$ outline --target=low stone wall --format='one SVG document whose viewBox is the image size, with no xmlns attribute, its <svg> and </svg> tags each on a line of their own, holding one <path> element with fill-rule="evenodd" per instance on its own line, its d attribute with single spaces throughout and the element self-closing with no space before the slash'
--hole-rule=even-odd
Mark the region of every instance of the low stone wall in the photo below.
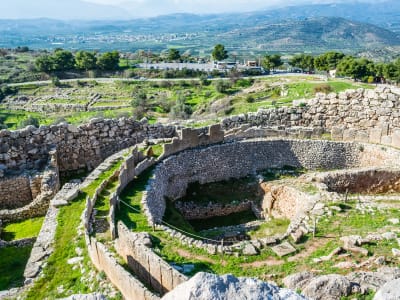
<svg viewBox="0 0 400 300">
<path fill-rule="evenodd" d="M 238 203 L 229 204 L 211 203 L 207 205 L 199 205 L 194 202 L 186 202 L 176 201 L 174 204 L 176 209 L 179 211 L 186 220 L 206 219 L 209 218 L 222 216 L 226 216 L 230 214 L 235 213 L 246 211 L 252 209 L 252 201 L 245 201 Z"/>
<path fill-rule="evenodd" d="M 119 255 L 126 261 L 128 265 L 141 280 L 151 286 L 155 290 L 162 295 L 171 290 L 181 283 L 185 282 L 188 278 L 173 268 L 152 251 L 152 250 L 142 243 L 139 237 L 140 234 L 131 232 L 121 221 L 118 225 L 118 238 L 115 243 L 115 247 Z"/>
<path fill-rule="evenodd" d="M 31 200 L 33 195 L 37 195 L 35 199 L 26 205 L 16 209 L 6 209 L 0 210 L 0 219 L 5 222 L 17 221 L 39 216 L 45 215 L 51 200 L 58 191 L 60 187 L 58 166 L 57 159 L 57 150 L 53 150 L 49 152 L 49 161 L 45 171 L 36 174 L 33 179 L 30 180 L 29 184 L 30 184 L 29 188 L 31 191 Z M 17 189 L 11 193 L 12 197 L 16 194 Z M 19 177 L 16 177 L 17 183 L 19 182 Z"/>
<path fill-rule="evenodd" d="M 90 259 L 99 271 L 104 271 L 107 276 L 110 280 L 119 290 L 126 299 L 145 300 L 158 300 L 160 298 L 152 292 L 137 279 L 122 267 L 117 261 L 113 254 L 109 251 L 105 245 L 99 242 L 94 238 L 89 236 L 91 229 L 91 220 L 92 212 L 96 202 L 97 197 L 109 182 L 105 179 L 98 187 L 95 192 L 93 197 L 86 200 L 86 207 L 82 215 L 82 220 L 85 230 L 85 239 Z M 81 189 L 87 186 L 101 175 L 105 171 L 111 167 L 114 163 L 120 159 L 125 159 L 128 150 L 124 150 L 109 157 L 90 174 L 81 185 Z M 135 159 L 139 157 L 137 152 L 137 148 L 134 148 L 131 153 L 126 159 L 128 161 L 123 164 L 119 170 L 118 168 L 112 177 L 118 176 L 119 180 L 119 184 L 126 184 L 127 174 L 121 176 L 121 170 L 127 171 L 126 166 L 133 166 Z M 117 193 L 111 196 L 111 207 L 109 216 L 112 217 L 110 223 L 114 223 L 113 216 L 117 202 Z M 112 230 L 115 236 L 115 229 Z"/>
<path fill-rule="evenodd" d="M 136 300 L 156 300 L 160 299 L 159 297 L 147 289 L 142 283 L 123 268 L 112 254 L 102 243 L 96 241 L 96 239 L 86 236 L 86 242 L 89 255 L 93 263 L 99 271 L 104 271 L 109 279 L 119 290 L 125 299 Z"/>
<path fill-rule="evenodd" d="M 298 100 L 294 102 L 294 107 L 283 107 L 275 109 L 261 109 L 255 113 L 250 113 L 229 117 L 221 121 L 224 130 L 228 130 L 246 124 L 253 126 L 281 126 L 288 127 L 299 126 L 317 128 L 321 127 L 329 131 L 334 127 L 341 125 L 345 128 L 351 128 L 360 131 L 367 131 L 373 128 L 381 128 L 385 136 L 400 126 L 399 114 L 400 112 L 400 89 L 396 87 L 380 86 L 374 90 L 365 90 L 361 88 L 356 90 L 348 90 L 337 94 L 333 93 L 328 94 L 318 93 L 314 99 L 310 99 Z"/>
<path fill-rule="evenodd" d="M 197 129 L 184 128 L 179 131 L 179 136 L 173 139 L 171 143 L 167 143 L 162 146 L 164 150 L 162 155 L 160 159 L 167 157 L 184 150 L 197 147 L 202 146 L 219 143 L 224 141 L 224 132 L 219 124 L 216 124 L 211 126 Z"/>
<path fill-rule="evenodd" d="M 171 138 L 176 136 L 176 131 L 175 126 L 149 125 L 147 121 L 139 122 L 133 119 L 122 118 L 120 119 L 92 119 L 88 124 L 84 124 L 77 127 L 65 123 L 37 128 L 29 126 L 21 130 L 14 131 L 4 130 L 0 130 L 0 166 L 6 172 L 14 170 L 37 169 L 41 162 L 46 162 L 48 158 L 48 154 L 51 149 L 55 147 L 58 149 L 58 157 L 60 172 L 70 171 L 82 169 L 92 169 L 99 165 L 104 159 L 121 150 L 141 142 L 146 139 L 159 138 Z"/>
<path fill-rule="evenodd" d="M 13 209 L 24 206 L 31 202 L 33 198 L 30 185 L 30 178 L 26 175 L 21 175 L 23 176 L 18 176 L 10 178 L 6 178 L 0 179 L 0 209 Z"/>
<path fill-rule="evenodd" d="M 18 247 L 16 248 L 30 246 L 34 244 L 36 239 L 36 238 L 32 237 L 34 238 L 26 238 L 18 240 L 10 241 L 6 241 L 0 240 L 0 248 L 9 247 Z"/>
<path fill-rule="evenodd" d="M 336 171 L 334 172 L 318 174 L 315 178 L 316 181 L 324 183 L 330 191 L 341 193 L 345 193 L 370 194 L 389 193 L 400 192 L 400 170 L 396 170 L 373 168 L 368 168 L 368 169 Z"/>
<path fill-rule="evenodd" d="M 331 169 L 359 166 L 359 151 L 355 144 L 349 143 L 337 143 L 328 141 L 296 140 L 255 140 L 253 141 L 244 141 L 213 146 L 202 149 L 188 150 L 163 160 L 157 167 L 142 200 L 150 223 L 159 223 L 162 219 L 165 209 L 165 197 L 172 199 L 177 199 L 185 195 L 188 184 L 192 182 L 197 182 L 201 184 L 236 178 L 240 178 L 250 174 L 254 174 L 258 171 L 270 168 L 281 168 L 287 165 L 300 168 L 313 169 Z"/>
</svg>

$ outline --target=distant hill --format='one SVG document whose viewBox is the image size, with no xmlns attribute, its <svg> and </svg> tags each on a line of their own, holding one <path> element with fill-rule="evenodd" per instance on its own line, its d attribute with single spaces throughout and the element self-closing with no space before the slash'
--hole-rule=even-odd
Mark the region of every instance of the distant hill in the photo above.
<svg viewBox="0 0 400 300">
<path fill-rule="evenodd" d="M 142 19 L 111 21 L 60 21 L 47 19 L 25 20 L 0 20 L 0 47 L 13 48 L 19 46 L 28 46 L 32 48 L 51 48 L 62 47 L 68 49 L 89 49 L 103 51 L 114 49 L 118 49 L 122 51 L 134 51 L 140 49 L 159 51 L 164 50 L 169 47 L 176 47 L 182 51 L 190 50 L 194 53 L 210 52 L 215 43 L 222 43 L 230 50 L 242 51 L 255 53 L 268 51 L 295 52 L 305 51 L 314 53 L 318 53 L 330 50 L 338 50 L 350 53 L 369 50 L 374 50 L 394 46 L 400 46 L 399 34 L 384 28 L 367 23 L 355 21 L 337 17 L 301 17 L 285 12 L 290 18 L 282 18 L 285 14 L 281 9 L 275 12 L 269 11 L 237 14 L 204 15 L 178 14 Z"/>
<path fill-rule="evenodd" d="M 320 17 L 301 20 L 282 20 L 274 22 L 266 22 L 250 28 L 243 28 L 231 31 L 223 35 L 225 38 L 229 38 L 234 44 L 238 45 L 244 41 L 249 48 L 254 48 L 276 50 L 294 50 L 331 49 L 339 50 L 374 49 L 378 47 L 400 45 L 400 39 L 397 34 L 385 29 L 369 24 L 346 20 L 347 19 L 332 17 Z"/>
</svg>

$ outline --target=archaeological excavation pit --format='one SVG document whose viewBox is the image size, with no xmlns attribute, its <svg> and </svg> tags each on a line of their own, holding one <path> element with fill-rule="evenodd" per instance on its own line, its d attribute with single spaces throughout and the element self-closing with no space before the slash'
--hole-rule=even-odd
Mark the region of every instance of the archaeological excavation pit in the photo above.
<svg viewBox="0 0 400 300">
<path fill-rule="evenodd" d="M 264 194 L 259 195 L 259 186 L 255 176 L 266 170 L 281 170 L 285 169 L 319 171 L 380 167 L 390 166 L 395 167 L 399 165 L 396 159 L 396 150 L 383 148 L 375 145 L 354 143 L 310 140 L 272 140 L 259 139 L 232 142 L 201 148 L 183 151 L 167 158 L 157 165 L 153 173 L 153 177 L 148 186 L 146 195 L 143 202 L 150 223 L 156 224 L 176 218 L 180 210 L 183 221 L 188 222 L 195 232 L 216 227 L 241 224 L 259 219 L 264 219 L 265 213 L 269 213 L 267 205 L 262 200 Z M 297 204 L 303 197 L 292 197 L 300 200 L 283 202 L 274 206 L 275 210 L 271 217 L 290 219 L 296 215 Z M 333 184 L 327 184 L 329 191 L 339 191 L 338 187 Z M 283 194 L 293 195 L 298 192 L 285 189 Z M 398 186 L 397 177 L 393 175 L 396 179 L 392 185 Z M 221 192 L 220 184 L 225 186 L 226 190 Z M 354 183 L 346 188 L 356 187 L 358 183 Z M 341 186 L 340 180 L 336 180 L 338 186 Z"/>
</svg>

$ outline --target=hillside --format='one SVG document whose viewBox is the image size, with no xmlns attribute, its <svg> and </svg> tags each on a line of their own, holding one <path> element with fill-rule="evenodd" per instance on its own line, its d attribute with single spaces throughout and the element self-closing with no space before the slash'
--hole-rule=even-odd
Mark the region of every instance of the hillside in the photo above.
<svg viewBox="0 0 400 300">
<path fill-rule="evenodd" d="M 127 21 L 77 21 L 71 22 L 46 19 L 30 20 L 0 20 L 0 47 L 11 48 L 23 45 L 38 49 L 44 48 L 49 49 L 59 47 L 70 49 L 89 49 L 103 51 L 114 49 L 118 49 L 122 51 L 135 51 L 139 49 L 147 49 L 155 51 L 162 51 L 169 47 L 176 47 L 183 51 L 190 50 L 195 54 L 203 54 L 209 52 L 216 43 L 223 43 L 231 51 L 257 52 L 266 50 L 286 52 L 308 51 L 316 53 L 334 49 L 352 53 L 354 52 L 400 45 L 400 39 L 397 33 L 367 23 L 357 22 L 335 17 L 324 17 L 301 19 L 282 19 L 270 18 L 268 14 L 257 13 L 250 24 L 251 14 L 243 14 L 236 18 L 231 15 L 214 15 L 206 16 L 182 14 L 178 14 L 145 19 L 139 19 Z"/>
<path fill-rule="evenodd" d="M 392 46 L 400 44 L 400 40 L 399 36 L 388 30 L 373 25 L 351 21 L 342 18 L 326 17 L 320 17 L 303 20 L 281 21 L 261 24 L 251 28 L 244 28 L 228 32 L 228 36 L 239 45 L 242 41 L 246 41 L 247 48 L 269 49 L 274 50 L 287 51 L 306 50 L 314 52 L 323 49 L 347 50 L 368 49 L 385 46 Z"/>
</svg>

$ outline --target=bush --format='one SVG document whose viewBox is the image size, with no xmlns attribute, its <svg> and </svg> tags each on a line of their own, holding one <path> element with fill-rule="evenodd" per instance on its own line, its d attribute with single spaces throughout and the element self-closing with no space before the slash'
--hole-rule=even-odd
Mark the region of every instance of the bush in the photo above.
<svg viewBox="0 0 400 300">
<path fill-rule="evenodd" d="M 52 85 L 56 87 L 61 87 L 61 83 L 59 78 L 56 76 L 55 76 L 51 78 Z"/>
<path fill-rule="evenodd" d="M 315 86 L 313 89 L 314 94 L 319 93 L 323 93 L 327 94 L 333 91 L 332 87 L 328 84 L 322 84 Z"/>
<path fill-rule="evenodd" d="M 185 119 L 189 118 L 192 113 L 192 107 L 189 105 L 185 104 L 185 100 L 184 96 L 180 95 L 177 100 L 175 105 L 171 107 L 171 109 L 170 113 L 171 117 L 176 118 Z"/>
<path fill-rule="evenodd" d="M 231 84 L 227 81 L 221 80 L 219 80 L 215 82 L 215 86 L 216 90 L 220 93 L 226 93 L 227 91 L 231 86 Z"/>
<path fill-rule="evenodd" d="M 18 126 L 19 128 L 23 128 L 30 125 L 34 126 L 38 128 L 40 124 L 39 121 L 39 119 L 31 116 L 28 116 L 28 118 L 23 120 L 19 122 Z"/>
<path fill-rule="evenodd" d="M 251 95 L 248 95 L 246 98 L 246 102 L 251 103 L 255 102 L 255 98 Z"/>
</svg>

